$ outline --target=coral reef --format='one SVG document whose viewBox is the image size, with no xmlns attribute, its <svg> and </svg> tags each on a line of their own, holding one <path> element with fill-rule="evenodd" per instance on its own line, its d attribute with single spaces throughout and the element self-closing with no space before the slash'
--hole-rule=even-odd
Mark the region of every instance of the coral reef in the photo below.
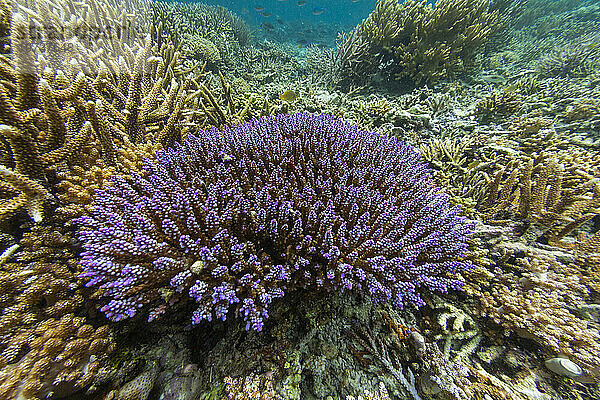
<svg viewBox="0 0 600 400">
<path fill-rule="evenodd" d="M 374 71 L 377 64 L 375 56 L 370 53 L 370 45 L 366 37 L 360 34 L 359 29 L 355 29 L 347 34 L 343 33 L 339 35 L 337 43 L 336 50 L 329 54 L 330 60 L 324 64 L 330 66 L 328 80 L 336 86 L 346 86 L 352 84 L 365 84 L 369 77 Z"/>
<path fill-rule="evenodd" d="M 60 393 L 64 394 L 84 388 L 92 382 L 99 367 L 114 347 L 108 325 L 95 327 L 79 315 L 86 296 L 73 273 L 77 266 L 77 250 L 73 247 L 71 231 L 40 225 L 20 240 L 17 259 L 3 265 L 0 280 L 2 286 L 0 326 L 0 395 L 4 398 L 17 398 L 19 394 L 28 398 Z"/>
<path fill-rule="evenodd" d="M 219 398 L 310 399 L 600 399 L 600 185 L 600 45 L 600 6 L 586 1 L 444 0 L 435 4 L 381 0 L 360 25 L 323 22 L 292 21 L 268 9 L 262 27 L 252 27 L 228 9 L 200 4 L 104 0 L 0 1 L 0 397 L 8 399 L 215 399 Z M 457 204 L 478 228 L 466 239 L 472 223 L 457 216 Z M 239 15 L 251 21 L 256 11 L 239 8 Z"/>
<path fill-rule="evenodd" d="M 481 116 L 485 121 L 498 116 L 504 116 L 511 115 L 517 112 L 522 105 L 522 99 L 519 93 L 509 90 L 503 90 L 501 91 L 497 91 L 488 96 L 477 103 L 475 113 Z"/>
<path fill-rule="evenodd" d="M 544 228 L 544 232 L 538 236 L 544 236 L 545 240 L 554 245 L 561 245 L 561 239 L 592 218 L 596 213 L 600 204 L 600 187 L 594 178 L 571 167 L 565 171 L 565 166 L 552 159 L 542 163 L 538 160 L 530 159 L 520 168 L 509 168 L 498 171 L 487 192 L 487 199 L 482 205 L 481 210 L 493 218 L 500 212 L 505 212 L 512 209 L 512 213 L 517 213 L 524 221 L 537 223 Z M 502 178 L 507 175 L 507 170 L 510 170 L 510 176 L 503 182 Z"/>
</svg>

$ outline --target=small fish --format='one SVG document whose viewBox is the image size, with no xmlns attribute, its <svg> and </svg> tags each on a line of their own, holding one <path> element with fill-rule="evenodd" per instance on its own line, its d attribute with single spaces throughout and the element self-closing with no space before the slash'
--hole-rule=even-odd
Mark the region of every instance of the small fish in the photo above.
<svg viewBox="0 0 600 400">
<path fill-rule="evenodd" d="M 282 20 L 280 19 L 282 18 L 276 18 L 276 22 L 282 25 L 284 24 Z"/>
<path fill-rule="evenodd" d="M 298 42 L 300 44 L 305 45 L 309 42 L 305 39 L 300 39 Z"/>
<path fill-rule="evenodd" d="M 262 15 L 263 17 L 267 18 L 271 16 L 272 14 L 269 12 L 263 12 Z"/>
<path fill-rule="evenodd" d="M 321 7 L 316 7 L 312 10 L 312 14 L 316 16 L 323 14 L 325 12 L 325 8 Z"/>
<path fill-rule="evenodd" d="M 512 84 L 503 89 L 505 93 L 510 93 L 514 92 L 518 89 L 518 85 L 514 84 Z"/>
<path fill-rule="evenodd" d="M 263 22 L 261 26 L 266 30 L 270 31 L 274 29 L 274 27 L 272 23 L 266 22 L 264 24 Z"/>
<path fill-rule="evenodd" d="M 247 8 L 243 7 L 241 9 L 241 13 L 244 14 L 249 14 L 249 10 Z"/>
<path fill-rule="evenodd" d="M 307 1 L 301 0 L 299 0 L 297 3 L 297 5 L 301 7 L 307 4 Z"/>
<path fill-rule="evenodd" d="M 264 7 L 259 5 L 256 5 L 253 7 L 255 11 L 260 12 L 264 10 L 265 9 Z"/>
<path fill-rule="evenodd" d="M 298 49 L 301 49 L 303 47 L 302 44 L 298 43 L 297 46 Z"/>
<path fill-rule="evenodd" d="M 354 3 L 361 1 L 359 0 L 350 0 Z"/>
<path fill-rule="evenodd" d="M 476 168 L 480 163 L 480 161 L 476 160 L 468 164 L 468 167 L 471 169 Z"/>
<path fill-rule="evenodd" d="M 296 100 L 298 98 L 298 94 L 292 90 L 286 90 L 286 91 L 280 94 L 279 97 L 280 99 L 288 102 L 292 102 Z"/>
</svg>

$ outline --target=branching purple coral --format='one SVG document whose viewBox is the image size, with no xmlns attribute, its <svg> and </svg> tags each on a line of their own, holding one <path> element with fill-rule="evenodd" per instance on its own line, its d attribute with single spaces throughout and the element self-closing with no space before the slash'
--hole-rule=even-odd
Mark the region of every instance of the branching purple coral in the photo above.
<svg viewBox="0 0 600 400">
<path fill-rule="evenodd" d="M 392 138 L 360 130 L 355 126 L 327 115 L 293 114 L 259 119 L 223 130 L 203 131 L 170 149 L 158 152 L 156 163 L 146 162 L 146 176 L 134 175 L 130 180 L 114 176 L 111 186 L 97 192 L 92 214 L 77 220 L 81 228 L 79 236 L 84 248 L 81 264 L 89 286 L 97 285 L 108 302 L 100 309 L 115 321 L 132 316 L 144 306 L 149 306 L 151 320 L 176 302 L 191 298 L 200 305 L 191 317 L 194 324 L 215 317 L 224 320 L 231 309 L 247 322 L 247 329 L 261 330 L 271 301 L 298 287 L 321 287 L 328 290 L 353 291 L 368 294 L 376 301 L 390 301 L 400 308 L 409 303 L 423 305 L 419 292 L 425 289 L 444 292 L 462 285 L 450 275 L 470 266 L 460 260 L 466 249 L 467 236 L 471 228 L 459 214 L 459 207 L 450 207 L 447 197 L 434 186 L 420 157 L 412 148 Z"/>
</svg>

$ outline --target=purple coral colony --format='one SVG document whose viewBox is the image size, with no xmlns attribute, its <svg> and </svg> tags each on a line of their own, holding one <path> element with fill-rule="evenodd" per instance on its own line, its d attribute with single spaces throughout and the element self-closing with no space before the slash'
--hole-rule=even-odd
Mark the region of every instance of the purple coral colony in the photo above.
<svg viewBox="0 0 600 400">
<path fill-rule="evenodd" d="M 105 303 L 101 309 L 110 319 L 117 321 L 133 316 L 143 309 L 149 309 L 149 320 L 154 319 L 175 303 L 192 298 L 198 305 L 191 318 L 194 324 L 217 317 L 225 320 L 228 312 L 233 310 L 246 321 L 246 329 L 262 330 L 271 301 L 296 288 L 318 288 L 367 294 L 375 301 L 389 301 L 401 308 L 405 304 L 424 305 L 419 293 L 425 289 L 444 292 L 462 285 L 452 274 L 470 267 L 461 261 L 471 227 L 433 183 L 424 164 L 413 148 L 395 139 L 366 131 L 328 115 L 290 114 L 258 119 L 240 125 L 202 131 L 172 148 L 158 152 L 156 161 L 147 161 L 144 173 L 130 178 L 114 177 L 111 185 L 97 192 L 92 213 L 77 220 L 84 249 L 81 264 L 89 286 L 97 286 Z"/>
</svg>

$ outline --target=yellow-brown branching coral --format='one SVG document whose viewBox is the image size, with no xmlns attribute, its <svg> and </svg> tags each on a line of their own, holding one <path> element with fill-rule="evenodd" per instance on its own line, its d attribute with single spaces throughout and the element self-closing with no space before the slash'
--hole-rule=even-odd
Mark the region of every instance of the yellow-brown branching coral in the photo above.
<svg viewBox="0 0 600 400">
<path fill-rule="evenodd" d="M 2 203 L 1 220 L 11 216 L 15 211 L 24 206 L 34 220 L 39 221 L 43 218 L 42 210 L 43 202 L 50 197 L 47 188 L 47 180 L 45 172 L 48 168 L 73 156 L 81 147 L 84 141 L 88 139 L 91 133 L 91 126 L 89 122 L 78 125 L 72 125 L 69 130 L 63 123 L 61 131 L 57 129 L 55 123 L 60 116 L 50 105 L 45 114 L 38 109 L 18 109 L 19 98 L 11 98 L 8 90 L 2 84 L 0 92 L 0 135 L 5 142 L 6 150 L 11 156 L 12 164 L 2 168 L 2 185 L 9 190 L 4 191 L 8 196 Z M 37 91 L 37 83 L 31 90 Z"/>
<path fill-rule="evenodd" d="M 517 112 L 523 104 L 523 99 L 516 91 L 504 90 L 502 91 L 496 91 L 478 102 L 476 106 L 475 114 L 481 117 L 485 120 L 500 117 L 507 117 Z"/>
<path fill-rule="evenodd" d="M 109 328 L 91 320 L 82 300 L 87 296 L 79 279 L 78 248 L 69 221 L 86 213 L 96 189 L 102 189 L 110 176 L 120 173 L 124 175 L 141 169 L 143 158 L 153 158 L 155 150 L 173 143 L 202 126 L 228 124 L 231 118 L 244 118 L 252 102 L 236 98 L 225 78 L 220 77 L 220 89 L 210 87 L 210 77 L 198 63 L 184 67 L 182 54 L 164 37 L 157 43 L 133 28 L 121 31 L 119 35 L 90 42 L 86 35 L 72 37 L 67 47 L 64 42 L 40 43 L 23 34 L 25 26 L 52 26 L 56 28 L 91 28 L 120 20 L 126 26 L 133 26 L 132 14 L 111 3 L 101 4 L 95 1 L 50 3 L 42 0 L 12 16 L 11 55 L 0 55 L 0 219 L 14 236 L 13 215 L 29 213 L 34 223 L 23 225 L 24 235 L 0 254 L 0 398 L 44 398 L 53 392 L 56 397 L 86 388 L 114 346 Z M 200 115 L 192 113 L 188 106 L 203 110 Z M 141 16 L 135 21 L 143 25 L 148 22 Z"/>
<path fill-rule="evenodd" d="M 177 75 L 181 55 L 165 42 L 160 48 L 150 41 L 135 37 L 113 46 L 108 43 L 83 45 L 74 38 L 73 51 L 66 53 L 58 44 L 41 47 L 29 37 L 25 28 L 49 20 L 60 27 L 61 21 L 56 19 L 57 8 L 44 2 L 36 2 L 37 7 L 11 17 L 10 56 L 0 55 L 0 220 L 7 223 L 14 214 L 26 211 L 36 224 L 23 226 L 27 230 L 17 243 L 2 251 L 0 270 L 0 398 L 44 398 L 52 394 L 57 397 L 87 387 L 114 346 L 109 328 L 89 321 L 83 302 L 85 295 L 78 278 L 78 248 L 68 221 L 83 214 L 90 203 L 94 189 L 102 188 L 108 177 L 120 171 L 126 173 L 140 169 L 143 157 L 152 157 L 160 139 L 166 143 L 181 135 L 181 127 L 174 123 L 183 110 L 185 94 L 182 74 Z M 66 12 L 68 21 L 92 21 L 98 14 L 93 2 L 86 17 Z M 3 224 L 12 235 L 16 224 Z M 60 3 L 64 12 L 69 5 Z M 98 51 L 100 46 L 106 46 L 106 51 Z"/>
<path fill-rule="evenodd" d="M 16 14 L 12 17 L 12 57 L 2 61 L 0 93 L 0 131 L 6 169 L 2 185 L 3 211 L 0 218 L 5 220 L 21 207 L 31 211 L 33 203 L 39 204 L 40 194 L 41 190 L 32 190 L 35 182 L 52 192 L 47 175 L 50 170 L 66 168 L 85 142 L 94 137 L 101 143 L 100 155 L 107 165 L 116 166 L 119 162 L 117 148 L 127 142 L 137 144 L 151 141 L 169 144 L 182 137 L 182 126 L 179 122 L 184 106 L 186 85 L 179 68 L 182 55 L 165 42 L 160 48 L 147 37 L 132 39 L 132 46 L 110 47 L 108 51 L 95 50 L 100 46 L 97 42 L 86 49 L 75 37 L 70 60 L 60 59 L 53 62 L 47 61 L 55 57 L 48 52 L 33 54 L 37 44 L 32 42 L 27 29 L 30 23 L 34 25 L 43 22 L 43 7 L 37 12 L 30 10 L 28 15 Z M 5 177 L 18 175 L 21 183 L 28 179 L 27 190 L 23 184 L 17 186 Z M 57 64 L 66 70 L 51 68 Z M 56 16 L 51 20 L 60 27 Z M 37 211 L 35 218 L 40 219 L 42 215 Z M 75 16 L 70 20 L 78 20 L 79 16 Z"/>
<path fill-rule="evenodd" d="M 501 246 L 508 256 L 512 257 L 516 255 L 516 261 L 509 270 L 505 269 L 491 281 L 478 293 L 481 303 L 480 315 L 489 317 L 510 331 L 515 332 L 520 336 L 536 341 L 552 354 L 562 354 L 567 356 L 596 378 L 600 377 L 600 332 L 577 312 L 571 310 L 583 311 L 586 307 L 585 299 L 589 296 L 589 291 L 574 269 L 565 267 L 558 259 L 566 254 L 550 250 L 543 250 L 516 244 L 506 243 Z"/>
<path fill-rule="evenodd" d="M 59 206 L 49 215 L 27 232 L 13 251 L 13 257 L 6 257 L 0 266 L 0 386 L 0 398 L 16 398 L 20 395 L 26 398 L 42 398 L 52 393 L 57 396 L 86 388 L 90 383 L 114 347 L 110 331 L 106 325 L 100 326 L 87 320 L 83 302 L 86 295 L 78 276 L 79 249 L 75 244 L 73 229 L 68 223 L 72 218 L 82 215 L 91 202 L 94 189 L 102 188 L 110 176 L 116 174 L 118 170 L 135 171 L 141 168 L 143 157 L 151 157 L 154 149 L 152 145 L 134 145 L 128 142 L 116 148 L 118 166 L 107 165 L 101 157 L 102 145 L 98 139 L 91 138 L 81 149 L 76 162 L 60 163 L 49 167 L 58 182 L 52 188 Z M 41 193 L 46 193 L 41 185 L 37 184 Z"/>
<path fill-rule="evenodd" d="M 432 82 L 444 78 L 453 76 L 467 65 L 471 63 L 474 51 L 486 41 L 500 26 L 498 13 L 490 11 L 487 0 L 444 0 L 436 2 L 435 7 L 425 1 L 410 0 L 400 3 L 396 0 L 379 0 L 375 9 L 363 23 L 357 28 L 361 36 L 367 39 L 370 44 L 372 54 L 381 53 L 390 64 L 389 73 L 399 79 L 407 77 L 416 82 Z"/>
<path fill-rule="evenodd" d="M 429 164 L 435 181 L 450 195 L 453 202 L 462 206 L 466 214 L 474 218 L 478 213 L 477 205 L 485 199 L 486 191 L 490 177 L 499 167 L 499 158 L 495 153 L 487 154 L 483 151 L 475 155 L 473 149 L 481 147 L 485 140 L 484 136 L 467 136 L 462 138 L 455 138 L 435 139 L 420 146 L 420 153 Z"/>
<path fill-rule="evenodd" d="M 227 36 L 238 43 L 242 46 L 248 45 L 251 40 L 251 36 L 249 28 L 243 19 L 225 8 L 221 6 L 212 6 L 199 3 L 194 3 L 174 2 L 170 4 L 162 3 L 152 4 L 152 13 L 161 23 L 160 31 L 163 35 L 175 37 L 175 43 L 178 44 L 186 34 L 197 35 L 208 39 L 212 39 L 219 35 Z"/>
<path fill-rule="evenodd" d="M 15 259 L 2 265 L 0 272 L 0 346 L 0 398 L 35 398 L 44 397 L 52 393 L 59 395 L 83 388 L 91 383 L 99 367 L 114 346 L 107 326 L 94 326 L 81 316 L 84 294 L 76 276 L 78 256 L 70 229 L 64 226 L 64 219 L 59 217 L 52 225 L 37 225 L 21 239 Z"/>
<path fill-rule="evenodd" d="M 216 77 L 212 74 L 208 75 L 205 82 L 198 83 L 193 81 L 195 87 L 193 92 L 188 96 L 189 106 L 182 112 L 184 121 L 182 125 L 185 132 L 189 132 L 189 127 L 196 128 L 200 127 L 205 128 L 212 126 L 220 127 L 224 125 L 237 124 L 242 122 L 252 117 L 270 115 L 268 100 L 265 98 L 262 104 L 258 101 L 254 101 L 254 97 L 250 95 L 246 98 L 235 94 L 236 89 L 227 82 L 223 75 L 219 73 L 218 76 L 219 84 L 211 87 L 211 84 Z"/>
<path fill-rule="evenodd" d="M 0 205 L 0 212 L 2 216 L 8 216 L 13 214 L 18 210 L 23 207 L 35 222 L 40 222 L 43 217 L 43 210 L 44 202 L 52 197 L 50 193 L 40 184 L 24 175 L 0 165 L 0 175 L 3 179 L 3 184 L 9 184 L 8 190 L 19 194 L 14 197 L 4 201 Z"/>
<path fill-rule="evenodd" d="M 522 161 L 520 167 L 510 163 L 497 173 L 490 182 L 486 192 L 486 198 L 479 208 L 485 215 L 488 220 L 493 220 L 504 213 L 504 217 L 514 216 L 542 227 L 542 236 L 550 243 L 554 245 L 567 246 L 560 240 L 600 213 L 600 185 L 597 179 L 585 172 L 578 169 L 578 165 L 564 165 L 553 158 L 545 160 L 541 156 Z M 538 239 L 537 235 L 532 239 Z"/>
</svg>

